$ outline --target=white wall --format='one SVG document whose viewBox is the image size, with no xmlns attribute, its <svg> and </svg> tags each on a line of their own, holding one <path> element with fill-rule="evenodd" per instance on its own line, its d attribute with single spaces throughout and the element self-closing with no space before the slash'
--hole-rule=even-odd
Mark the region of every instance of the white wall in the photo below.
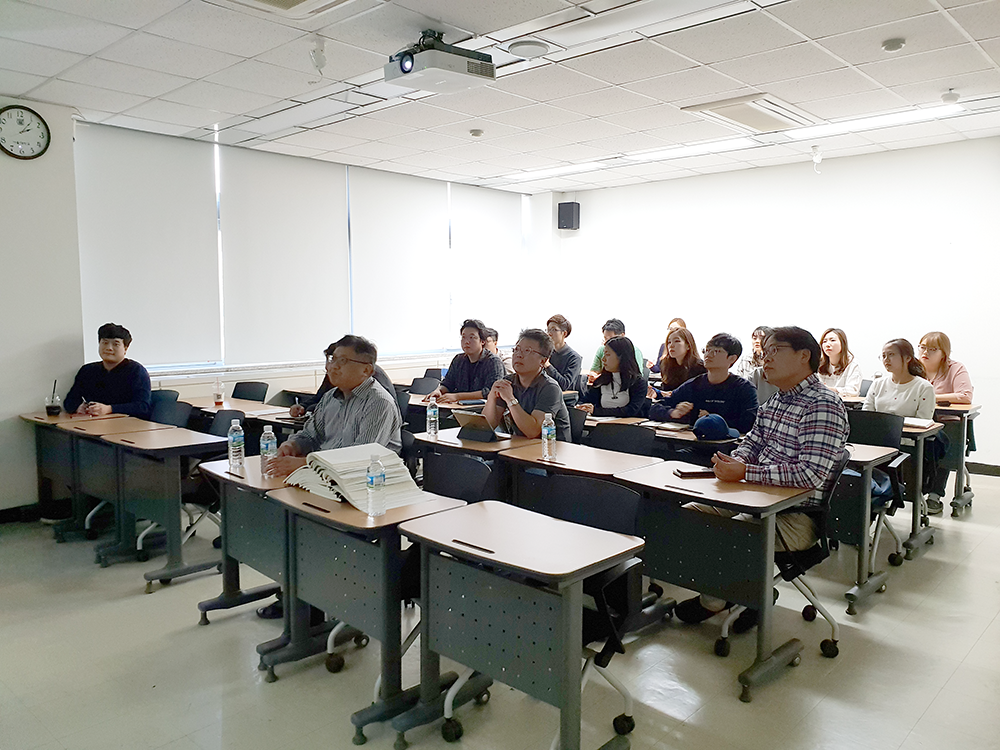
<svg viewBox="0 0 1000 750">
<path fill-rule="evenodd" d="M 1000 139 L 993 138 L 824 161 L 818 176 L 809 162 L 581 193 L 581 228 L 574 232 L 560 231 L 550 222 L 550 241 L 565 272 L 552 295 L 552 304 L 571 319 L 575 331 L 569 342 L 589 361 L 600 341 L 600 326 L 608 317 L 620 317 L 646 357 L 654 357 L 670 317 L 683 316 L 700 346 L 715 332 L 731 331 L 746 344 L 756 325 L 801 325 L 818 335 L 828 326 L 842 327 L 867 378 L 880 369 L 880 346 L 890 338 L 906 337 L 915 345 L 928 330 L 944 330 L 953 341 L 953 356 L 968 366 L 976 388 L 975 401 L 985 406 L 977 422 L 978 462 L 1000 464 L 1000 352 L 993 347 L 1000 222 Z"/>
<path fill-rule="evenodd" d="M 0 154 L 0 226 L 4 227 L 0 252 L 0 276 L 4 281 L 0 302 L 0 346 L 4 363 L 0 376 L 0 509 L 32 504 L 37 500 L 33 429 L 18 418 L 19 413 L 41 410 L 54 378 L 59 378 L 59 392 L 64 395 L 83 357 L 83 342 L 73 149 L 73 125 L 68 108 L 23 102 L 45 117 L 53 137 L 48 151 L 36 160 L 21 161 Z M 21 102 L 0 96 L 0 106 Z"/>
</svg>

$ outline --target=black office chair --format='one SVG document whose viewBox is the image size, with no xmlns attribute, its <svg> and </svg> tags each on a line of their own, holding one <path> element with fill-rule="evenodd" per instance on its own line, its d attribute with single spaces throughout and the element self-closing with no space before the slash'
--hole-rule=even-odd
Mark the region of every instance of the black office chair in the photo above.
<svg viewBox="0 0 1000 750">
<path fill-rule="evenodd" d="M 579 401 L 579 392 L 574 390 L 571 390 L 563 392 L 563 400 L 568 409 L 572 409 Z"/>
<path fill-rule="evenodd" d="M 644 456 L 652 456 L 655 435 L 655 431 L 651 429 L 632 424 L 600 423 L 591 431 L 588 443 L 591 447 L 600 448 Z"/>
<path fill-rule="evenodd" d="M 486 496 L 491 485 L 492 472 L 489 466 L 483 462 L 470 456 L 452 453 L 442 454 L 430 452 L 424 455 L 423 487 L 424 491 L 466 501 L 470 503 L 490 499 Z"/>
<path fill-rule="evenodd" d="M 154 409 L 159 403 L 177 402 L 179 396 L 179 392 L 175 390 L 165 389 L 151 390 L 151 405 Z"/>
<path fill-rule="evenodd" d="M 286 390 L 280 390 L 277 394 L 267 401 L 267 404 L 280 407 L 290 407 L 296 403 L 296 397 L 300 400 L 313 397 L 314 393 Z M 237 397 L 234 391 L 234 398 Z"/>
<path fill-rule="evenodd" d="M 440 381 L 442 377 L 442 368 L 426 368 L 423 378 L 431 378 L 436 379 Z"/>
<path fill-rule="evenodd" d="M 818 542 L 808 549 L 801 551 L 775 551 L 775 563 L 779 571 L 774 577 L 775 587 L 781 579 L 792 583 L 809 602 L 802 610 L 802 618 L 810 622 L 815 620 L 817 613 L 821 614 L 831 627 L 831 638 L 822 640 L 820 647 L 823 656 L 834 659 L 839 653 L 839 626 L 833 617 L 820 602 L 814 590 L 804 579 L 805 572 L 824 560 L 830 555 L 827 527 L 830 504 L 840 484 L 841 476 L 850 459 L 850 452 L 845 449 L 834 468 L 834 479 L 830 487 L 825 490 L 819 500 L 808 500 L 788 512 L 803 513 L 811 517 L 816 527 Z M 741 605 L 731 609 L 722 626 L 720 636 L 715 645 L 715 653 L 719 656 L 728 656 L 730 649 L 728 638 L 730 627 L 747 608 Z"/>
<path fill-rule="evenodd" d="M 410 394 L 422 395 L 426 395 L 431 393 L 439 386 L 441 381 L 437 378 L 425 377 L 414 379 L 409 389 Z"/>
<path fill-rule="evenodd" d="M 161 400 L 154 404 L 150 419 L 151 421 L 156 423 L 173 425 L 177 427 L 186 427 L 193 408 L 192 405 L 186 402 Z"/>
<path fill-rule="evenodd" d="M 234 385 L 231 396 L 234 399 L 254 401 L 264 403 L 268 387 L 268 383 L 260 382 L 245 381 L 238 382 Z"/>
<path fill-rule="evenodd" d="M 586 412 L 580 409 L 575 408 L 569 408 L 569 415 L 571 430 L 571 442 L 578 444 L 582 442 L 584 428 L 587 416 Z"/>
<path fill-rule="evenodd" d="M 864 398 L 867 394 L 873 382 L 871 379 L 863 379 L 860 386 L 859 395 Z"/>
</svg>

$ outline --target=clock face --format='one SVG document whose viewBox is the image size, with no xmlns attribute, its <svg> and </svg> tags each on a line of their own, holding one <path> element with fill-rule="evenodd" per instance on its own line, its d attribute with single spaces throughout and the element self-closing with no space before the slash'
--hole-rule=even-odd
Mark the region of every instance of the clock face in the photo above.
<svg viewBox="0 0 1000 750">
<path fill-rule="evenodd" d="M 32 159 L 41 156 L 50 145 L 50 132 L 46 122 L 39 114 L 29 108 L 21 106 L 9 106 L 0 109 L 0 150 L 15 158 L 24 159 Z"/>
</svg>

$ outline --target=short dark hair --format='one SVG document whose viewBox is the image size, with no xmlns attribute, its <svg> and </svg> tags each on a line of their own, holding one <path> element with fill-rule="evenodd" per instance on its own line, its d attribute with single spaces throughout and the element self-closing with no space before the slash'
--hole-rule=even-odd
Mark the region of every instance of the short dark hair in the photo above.
<svg viewBox="0 0 1000 750">
<path fill-rule="evenodd" d="M 375 344 L 364 337 L 349 334 L 344 336 L 340 339 L 330 344 L 323 353 L 328 356 L 333 355 L 336 349 L 340 347 L 352 348 L 358 358 L 365 360 L 369 364 L 374 365 L 377 360 L 377 348 Z"/>
<path fill-rule="evenodd" d="M 98 332 L 98 340 L 107 339 L 121 339 L 126 347 L 130 346 L 132 339 L 131 335 L 128 329 L 116 323 L 107 323 L 99 327 Z"/>
<path fill-rule="evenodd" d="M 497 330 L 486 326 L 483 330 L 486 338 L 493 338 L 495 342 L 499 342 L 499 335 Z"/>
<path fill-rule="evenodd" d="M 614 333 L 619 336 L 625 335 L 625 328 L 624 324 L 620 319 L 612 318 L 605 322 L 605 323 L 602 327 L 602 331 Z"/>
<path fill-rule="evenodd" d="M 481 320 L 475 319 L 465 319 L 460 327 L 460 334 L 467 328 L 473 328 L 478 332 L 480 341 L 484 342 L 487 337 L 486 327 Z"/>
<path fill-rule="evenodd" d="M 810 354 L 809 364 L 812 372 L 816 373 L 819 367 L 821 351 L 819 344 L 810 332 L 802 328 L 794 326 L 775 327 L 767 340 L 773 339 L 788 345 L 795 351 L 809 350 Z"/>
<path fill-rule="evenodd" d="M 743 350 L 742 345 L 738 338 L 730 334 L 722 332 L 715 335 L 706 343 L 706 347 L 722 348 L 730 357 L 734 355 L 738 357 L 741 355 Z"/>
<path fill-rule="evenodd" d="M 523 329 L 519 334 L 518 340 L 527 339 L 533 341 L 538 344 L 540 353 L 543 355 L 543 358 L 548 359 L 554 349 L 554 344 L 551 338 L 547 332 L 540 329 Z"/>
<path fill-rule="evenodd" d="M 564 332 L 566 336 L 570 335 L 572 330 L 572 326 L 569 320 L 564 316 L 560 314 L 555 314 L 546 321 L 546 325 L 554 324 Z"/>
</svg>

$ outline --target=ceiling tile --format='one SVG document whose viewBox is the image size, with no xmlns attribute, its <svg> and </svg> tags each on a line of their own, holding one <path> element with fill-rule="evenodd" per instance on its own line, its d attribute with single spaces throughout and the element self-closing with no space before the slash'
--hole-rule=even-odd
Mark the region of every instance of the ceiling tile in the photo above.
<svg viewBox="0 0 1000 750">
<path fill-rule="evenodd" d="M 389 160 L 403 156 L 410 155 L 417 153 L 416 149 L 387 144 L 387 143 L 375 141 L 364 143 L 337 150 L 341 153 L 368 157 L 380 160 Z"/>
<path fill-rule="evenodd" d="M 629 131 L 625 128 L 595 118 L 591 118 L 541 130 L 542 134 L 550 134 L 556 137 L 563 138 L 575 143 L 591 141 L 598 139 L 627 134 Z"/>
<path fill-rule="evenodd" d="M 699 96 L 709 96 L 715 93 L 729 90 L 740 85 L 731 78 L 717 71 L 707 67 L 700 67 L 626 85 L 626 88 L 667 102 Z"/>
<path fill-rule="evenodd" d="M 735 164 L 734 160 L 723 155 L 717 154 L 705 154 L 707 155 L 693 156 L 673 159 L 669 160 L 672 166 L 687 169 L 697 170 L 714 167 L 731 165 Z"/>
<path fill-rule="evenodd" d="M 898 141 L 912 140 L 918 138 L 949 136 L 955 135 L 955 131 L 942 122 L 932 121 L 867 131 L 857 134 L 874 143 L 886 144 Z"/>
<path fill-rule="evenodd" d="M 386 56 L 345 44 L 335 40 L 324 40 L 323 49 L 327 62 L 322 74 L 324 80 L 344 81 L 353 77 L 382 67 L 386 61 Z M 308 35 L 296 39 L 257 56 L 257 60 L 307 73 L 313 80 L 318 76 L 312 64 L 310 53 L 315 47 L 316 35 Z"/>
<path fill-rule="evenodd" d="M 47 79 L 44 77 L 0 68 L 0 94 L 8 96 L 21 96 L 30 90 L 44 83 Z"/>
<path fill-rule="evenodd" d="M 456 3 L 452 0 L 397 0 L 398 4 L 436 19 L 447 19 L 449 23 L 481 35 L 519 24 L 566 8 L 565 4 L 559 0 L 505 0 L 501 3 L 494 0 L 462 0 Z"/>
<path fill-rule="evenodd" d="M 889 150 L 894 150 L 912 148 L 920 148 L 965 140 L 965 136 L 955 133 L 896 141 L 884 144 Z"/>
<path fill-rule="evenodd" d="M 172 124 L 185 125 L 189 128 L 202 127 L 208 127 L 226 119 L 227 115 L 218 112 L 160 100 L 153 100 L 130 109 L 128 115 Z"/>
<path fill-rule="evenodd" d="M 250 15 L 202 2 L 196 2 L 187 4 L 145 27 L 144 31 L 157 35 L 245 57 L 253 57 L 303 35 L 303 33 L 278 23 L 256 18 Z"/>
<path fill-rule="evenodd" d="M 319 33 L 323 36 L 347 43 L 388 57 L 401 49 L 417 42 L 423 30 L 430 28 L 444 32 L 444 41 L 453 44 L 468 37 L 467 33 L 449 23 L 436 22 L 428 16 L 391 3 L 383 3 L 373 10 L 322 28 Z"/>
<path fill-rule="evenodd" d="M 669 48 L 705 64 L 761 53 L 802 42 L 802 37 L 761 12 L 746 13 L 655 37 L 657 41 Z"/>
<path fill-rule="evenodd" d="M 209 81 L 282 99 L 289 98 L 310 90 L 316 77 L 301 72 L 252 60 L 247 60 L 207 77 Z"/>
<path fill-rule="evenodd" d="M 964 43 L 966 39 L 942 13 L 934 13 L 915 17 L 876 27 L 825 38 L 819 44 L 853 65 L 898 58 Z M 887 53 L 880 48 L 884 41 L 893 38 L 902 38 L 907 41 L 902 50 L 895 53 Z"/>
<path fill-rule="evenodd" d="M 205 139 L 225 145 L 233 145 L 256 138 L 257 134 L 235 128 L 230 128 L 225 130 L 221 130 L 213 134 L 213 137 Z"/>
<path fill-rule="evenodd" d="M 233 114 L 240 114 L 260 109 L 276 102 L 274 97 L 241 90 L 206 81 L 197 81 L 162 96 L 166 100 L 191 106 Z"/>
<path fill-rule="evenodd" d="M 553 155 L 553 159 L 570 160 L 564 156 L 555 156 L 554 152 L 572 143 L 567 139 L 553 135 L 530 131 L 524 131 L 495 139 L 494 144 L 516 152 L 529 153 L 543 151 L 548 155 Z"/>
<path fill-rule="evenodd" d="M 1000 3 L 996 0 L 988 0 L 990 1 L 954 9 L 950 11 L 952 17 L 959 22 L 964 29 L 976 40 L 985 40 L 1000 36 Z"/>
<path fill-rule="evenodd" d="M 0 68 L 39 76 L 48 77 L 54 76 L 85 58 L 79 54 L 44 47 L 8 39 L 0 43 Z"/>
<path fill-rule="evenodd" d="M 532 100 L 502 91 L 492 86 L 484 86 L 457 93 L 435 96 L 432 103 L 436 106 L 473 116 L 485 116 L 534 104 Z"/>
<path fill-rule="evenodd" d="M 819 145 L 824 154 L 835 151 L 842 151 L 846 149 L 866 146 L 871 142 L 860 134 L 848 133 L 847 134 L 835 135 L 799 141 L 794 141 L 784 144 L 785 148 L 805 154 L 811 154 L 812 145 Z"/>
<path fill-rule="evenodd" d="M 770 7 L 767 11 L 809 37 L 815 39 L 883 24 L 933 11 L 935 7 L 930 0 L 795 0 Z"/>
<path fill-rule="evenodd" d="M 453 158 L 462 162 L 482 161 L 488 159 L 497 159 L 514 154 L 510 150 L 486 143 L 478 142 L 465 144 L 440 150 L 436 153 Z"/>
<path fill-rule="evenodd" d="M 573 163 L 579 163 L 597 160 L 606 156 L 608 151 L 591 145 L 579 144 L 573 144 L 545 150 L 543 156 L 549 157 L 558 160 Z"/>
<path fill-rule="evenodd" d="M 287 144 L 277 141 L 273 141 L 261 144 L 256 144 L 252 147 L 256 150 L 265 151 L 292 156 L 307 157 L 318 156 L 321 152 L 316 150 Z"/>
<path fill-rule="evenodd" d="M 0 24 L 0 37 L 87 55 L 92 54 L 127 35 L 130 31 L 124 27 L 104 23 L 32 5 L 4 0 L 2 20 Z"/>
<path fill-rule="evenodd" d="M 810 102 L 801 105 L 802 109 L 824 120 L 833 120 L 850 118 L 893 111 L 907 106 L 908 102 L 897 94 L 883 89 Z"/>
<path fill-rule="evenodd" d="M 461 145 L 467 141 L 457 138 L 430 131 L 415 131 L 400 135 L 389 136 L 380 140 L 390 144 L 413 148 L 423 151 L 433 151 L 454 146 Z"/>
<path fill-rule="evenodd" d="M 330 152 L 318 156 L 314 158 L 346 165 L 359 166 L 367 166 L 375 163 L 379 160 L 373 158 L 356 155 L 350 155 L 337 152 Z"/>
<path fill-rule="evenodd" d="M 480 162 L 471 162 L 469 163 L 448 167 L 447 170 L 461 176 L 483 178 L 495 177 L 504 174 L 509 173 L 509 170 L 493 165 Z"/>
<path fill-rule="evenodd" d="M 795 104 L 821 99 L 825 99 L 879 89 L 878 85 L 852 68 L 841 68 L 833 71 L 768 84 L 764 87 L 768 92 L 789 102 Z"/>
<path fill-rule="evenodd" d="M 411 155 L 396 158 L 395 161 L 401 164 L 428 169 L 446 169 L 459 164 L 467 163 L 469 159 L 462 158 L 436 153 L 417 152 Z"/>
<path fill-rule="evenodd" d="M 980 44 L 984 50 L 992 59 L 997 65 L 1000 65 L 1000 38 L 984 41 Z"/>
<path fill-rule="evenodd" d="M 242 59 L 237 56 L 165 38 L 139 32 L 99 52 L 97 56 L 103 59 L 129 64 L 151 70 L 155 70 L 196 79 L 204 77 L 235 64 Z"/>
<path fill-rule="evenodd" d="M 638 131 L 650 130 L 656 128 L 696 121 L 701 121 L 698 117 L 687 112 L 682 112 L 678 107 L 668 104 L 660 104 L 635 111 L 603 116 L 603 120 Z"/>
<path fill-rule="evenodd" d="M 589 93 L 558 99 L 552 102 L 556 107 L 595 117 L 623 113 L 630 113 L 659 103 L 656 99 L 650 98 L 622 88 L 614 87 Z"/>
<path fill-rule="evenodd" d="M 544 104 L 537 104 L 531 106 L 492 115 L 489 119 L 498 122 L 517 126 L 522 129 L 533 130 L 567 123 L 584 119 L 584 115 Z"/>
<path fill-rule="evenodd" d="M 190 83 L 189 79 L 165 73 L 151 71 L 125 64 L 103 60 L 99 58 L 90 58 L 59 75 L 61 79 L 108 89 L 149 97 L 155 97 Z"/>
<path fill-rule="evenodd" d="M 1000 112 L 985 112 L 949 118 L 942 121 L 955 131 L 964 133 L 991 128 L 1000 127 Z"/>
<path fill-rule="evenodd" d="M 843 67 L 842 63 L 822 49 L 810 43 L 799 44 L 747 57 L 716 63 L 713 67 L 717 70 L 745 83 L 758 86 L 768 83 L 827 71 Z"/>
<path fill-rule="evenodd" d="M 901 86 L 893 87 L 892 91 L 912 104 L 940 104 L 940 97 L 951 88 L 963 98 L 969 98 L 1000 93 L 1000 73 L 993 69 L 953 76 Z"/>
<path fill-rule="evenodd" d="M 648 40 L 643 40 L 567 60 L 561 64 L 566 67 L 614 84 L 624 84 L 694 67 L 694 63 Z"/>
<path fill-rule="evenodd" d="M 562 165 L 563 161 L 536 154 L 520 154 L 514 153 L 514 154 L 496 159 L 484 159 L 483 163 L 508 170 L 530 170 L 548 168 Z"/>
<path fill-rule="evenodd" d="M 348 137 L 331 133 L 317 129 L 306 131 L 279 139 L 282 143 L 314 149 L 322 152 L 340 150 L 364 143 L 362 139 Z"/>
<path fill-rule="evenodd" d="M 383 160 L 371 165 L 371 168 L 379 171 L 392 172 L 416 176 L 423 174 L 427 170 L 424 168 L 392 161 L 385 161 Z"/>
<path fill-rule="evenodd" d="M 859 66 L 860 70 L 885 86 L 898 86 L 983 70 L 992 66 L 987 59 L 971 45 L 964 45 Z"/>
<path fill-rule="evenodd" d="M 138 96 L 60 80 L 50 80 L 32 91 L 32 97 L 42 101 L 69 106 L 85 107 L 108 112 L 117 113 L 144 102 L 146 98 Z"/>
<path fill-rule="evenodd" d="M 115 115 L 105 120 L 105 124 L 137 130 L 174 136 L 181 136 L 191 131 L 186 125 L 174 124 L 133 117 L 125 115 Z"/>
<path fill-rule="evenodd" d="M 318 129 L 327 132 L 365 140 L 375 140 L 404 135 L 412 131 L 412 129 L 401 125 L 373 120 L 368 116 L 363 117 L 356 117 L 330 125 L 324 126 Z"/>
<path fill-rule="evenodd" d="M 188 0 L 92 0 L 28 0 L 33 4 L 91 19 L 105 22 L 134 29 L 140 28 L 185 3 Z"/>
<path fill-rule="evenodd" d="M 607 153 L 625 153 L 670 147 L 672 144 L 644 133 L 630 133 L 622 135 L 588 141 L 585 145 L 591 146 Z"/>
<path fill-rule="evenodd" d="M 541 102 L 545 102 L 557 98 L 594 91 L 606 87 L 605 83 L 559 65 L 548 65 L 503 78 L 495 84 L 495 88 Z"/>
<path fill-rule="evenodd" d="M 366 116 L 374 120 L 399 124 L 419 129 L 429 129 L 469 119 L 465 115 L 437 107 L 421 102 L 409 102 L 400 106 L 374 112 Z"/>
<path fill-rule="evenodd" d="M 724 126 L 708 121 L 699 121 L 692 123 L 650 130 L 648 134 L 672 144 L 685 144 L 736 136 L 742 134 Z"/>
</svg>

